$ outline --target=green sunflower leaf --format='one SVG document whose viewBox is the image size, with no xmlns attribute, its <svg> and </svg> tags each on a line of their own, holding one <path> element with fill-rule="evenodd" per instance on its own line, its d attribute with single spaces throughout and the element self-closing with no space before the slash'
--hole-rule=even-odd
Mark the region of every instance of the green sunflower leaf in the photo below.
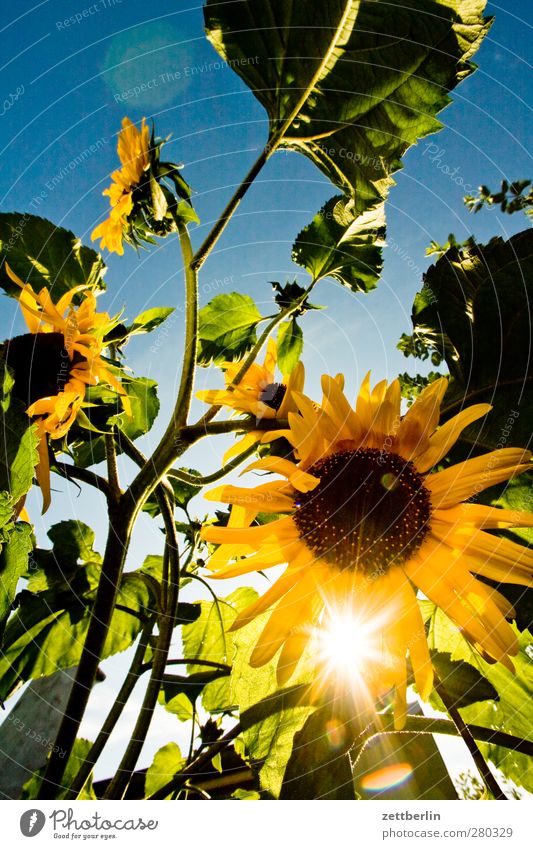
<svg viewBox="0 0 533 849">
<path fill-rule="evenodd" d="M 277 681 L 275 660 L 257 669 L 250 666 L 249 662 L 251 653 L 268 619 L 268 613 L 257 618 L 234 635 L 234 657 L 230 683 L 230 691 L 233 702 L 238 705 L 242 730 L 242 753 L 259 774 L 262 789 L 276 799 L 280 796 L 286 768 L 293 750 L 295 736 L 303 727 L 310 716 L 317 708 L 310 697 L 309 672 L 307 665 L 301 663 L 291 679 L 292 686 L 288 686 L 280 690 Z"/>
<path fill-rule="evenodd" d="M 217 296 L 199 311 L 199 344 L 197 361 L 201 365 L 239 359 L 252 348 L 256 341 L 256 328 L 258 323 L 263 320 L 254 301 L 250 296 L 234 292 Z"/>
<path fill-rule="evenodd" d="M 384 244 L 385 228 L 384 204 L 379 204 L 359 213 L 351 199 L 336 196 L 326 203 L 310 224 L 298 235 L 293 247 L 293 260 L 307 269 L 314 281 L 330 276 L 353 291 L 368 292 L 376 287 L 382 268 L 382 248 Z"/>
<path fill-rule="evenodd" d="M 185 656 L 189 658 L 231 665 L 233 659 L 235 635 L 228 630 L 238 613 L 254 601 L 257 596 L 256 590 L 246 587 L 241 587 L 225 598 L 220 598 L 212 602 L 200 601 L 201 613 L 197 620 L 193 623 L 182 628 L 182 637 Z M 205 684 L 202 700 L 205 709 L 211 711 L 223 711 L 234 706 L 229 691 L 229 678 L 218 676 Z M 188 675 L 205 676 L 207 671 L 205 666 L 193 663 L 187 666 Z"/>
<path fill-rule="evenodd" d="M 460 711 L 465 722 L 503 731 L 533 743 L 531 729 L 530 705 L 533 686 L 533 638 L 527 630 L 517 635 L 519 643 L 519 654 L 512 659 L 516 671 L 510 672 L 501 663 L 488 664 L 470 646 L 444 613 L 430 602 L 422 602 L 423 609 L 428 625 L 428 643 L 431 649 L 449 653 L 452 661 L 464 661 L 476 668 L 497 692 L 498 700 L 490 699 L 470 705 Z M 478 743 L 486 759 L 491 760 L 509 779 L 533 793 L 533 760 L 524 754 L 489 743 Z"/>
<path fill-rule="evenodd" d="M 158 750 L 151 765 L 148 769 L 145 780 L 145 797 L 149 797 L 155 793 L 171 780 L 175 774 L 181 770 L 186 762 L 181 753 L 179 746 L 175 742 L 170 742 Z"/>
<path fill-rule="evenodd" d="M 493 238 L 488 244 L 448 250 L 424 275 L 424 286 L 415 298 L 412 315 L 415 341 L 445 359 L 452 380 L 441 409 L 445 420 L 470 404 L 487 403 L 494 407 L 487 416 L 464 431 L 453 457 L 456 462 L 470 453 L 512 446 L 527 446 L 531 437 L 531 421 L 533 417 L 533 363 L 530 353 L 530 315 L 533 296 L 533 230 L 526 230 L 505 241 L 500 237 Z"/>
<path fill-rule="evenodd" d="M 18 297 L 21 289 L 8 277 L 5 267 L 5 261 L 24 283 L 30 283 L 36 293 L 46 286 L 52 294 L 54 302 L 63 294 L 78 285 L 87 285 L 100 290 L 105 288 L 103 280 L 106 268 L 99 254 L 91 248 L 82 245 L 81 241 L 71 232 L 54 224 L 46 219 L 26 213 L 0 213 L 0 286 L 9 294 Z"/>
<path fill-rule="evenodd" d="M 134 319 L 132 323 L 127 329 L 127 335 L 130 336 L 136 334 L 152 332 L 156 328 L 162 324 L 176 309 L 172 307 L 157 307 L 143 311 Z"/>
<path fill-rule="evenodd" d="M 0 370 L 3 388 L 0 416 L 1 447 L 0 456 L 0 493 L 4 492 L 11 500 L 11 514 L 15 505 L 29 490 L 33 481 L 34 471 L 38 461 L 37 447 L 39 442 L 35 427 L 25 412 L 22 404 L 11 395 L 13 380 L 9 369 L 0 357 Z"/>
<path fill-rule="evenodd" d="M 56 588 L 36 593 L 25 591 L 19 594 L 19 606 L 6 626 L 0 661 L 0 698 L 4 700 L 22 683 L 27 680 L 53 674 L 56 670 L 75 666 L 79 662 L 88 627 L 96 589 L 93 582 L 88 582 L 86 575 L 80 575 L 78 580 L 72 580 Z M 157 600 L 143 576 L 135 572 L 123 574 L 118 592 L 116 605 L 102 657 L 107 657 L 126 650 L 135 640 L 148 616 L 152 616 Z"/>
<path fill-rule="evenodd" d="M 11 611 L 11 607 L 15 597 L 18 581 L 28 568 L 29 555 L 33 548 L 32 529 L 30 525 L 19 521 L 14 527 L 7 540 L 3 545 L 0 554 L 0 645 L 2 640 L 5 624 Z"/>
<path fill-rule="evenodd" d="M 285 0 L 244 1 L 234 4 L 219 0 L 208 0 L 204 10 L 207 35 L 214 47 L 251 89 L 268 113 L 271 143 L 281 141 L 281 146 L 304 153 L 344 193 L 357 199 L 383 198 L 391 181 L 390 174 L 399 168 L 402 155 L 418 139 L 442 128 L 435 115 L 450 102 L 448 92 L 473 71 L 472 58 L 491 24 L 482 18 L 485 0 L 408 0 L 396 5 L 384 0 L 318 3 L 308 0 L 288 4 Z"/>
<path fill-rule="evenodd" d="M 303 348 L 303 333 L 295 318 L 291 318 L 290 320 L 279 325 L 277 339 L 277 363 L 280 370 L 283 375 L 287 375 L 291 373 L 301 356 Z"/>
<path fill-rule="evenodd" d="M 466 707 L 476 702 L 483 701 L 490 699 L 497 700 L 499 695 L 494 687 L 475 667 L 463 660 L 452 660 L 451 655 L 445 652 L 431 651 L 432 663 L 439 678 L 456 707 L 461 708 Z M 441 710 L 443 706 L 441 701 L 434 692 L 432 696 L 434 706 Z"/>
<path fill-rule="evenodd" d="M 148 432 L 156 419 L 160 406 L 157 394 L 157 382 L 140 376 L 139 378 L 124 379 L 122 383 L 131 404 L 131 416 L 125 412 L 120 395 L 110 386 L 89 387 L 86 393 L 86 401 L 92 405 L 84 409 L 91 425 L 101 433 L 110 430 L 111 425 L 115 424 L 133 441 Z M 82 427 L 72 427 L 70 433 L 71 441 L 69 449 L 73 456 L 75 464 L 84 468 L 98 463 L 105 459 L 105 437 Z M 117 452 L 121 454 L 120 433 L 116 441 Z"/>
</svg>

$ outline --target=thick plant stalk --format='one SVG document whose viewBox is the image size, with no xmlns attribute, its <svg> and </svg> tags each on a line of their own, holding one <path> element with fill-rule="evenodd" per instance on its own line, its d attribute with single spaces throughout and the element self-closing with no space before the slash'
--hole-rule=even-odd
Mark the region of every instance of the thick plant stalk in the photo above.
<svg viewBox="0 0 533 849">
<path fill-rule="evenodd" d="M 159 633 L 155 649 L 152 670 L 139 715 L 129 743 L 116 773 L 104 795 L 105 799 L 121 799 L 126 791 L 146 738 L 151 723 L 166 665 L 174 627 L 179 595 L 180 566 L 179 561 L 178 543 L 172 509 L 165 493 L 161 499 L 166 535 L 165 559 L 169 567 L 162 596 L 166 601 L 163 606 L 158 619 Z"/>
<path fill-rule="evenodd" d="M 117 501 L 109 501 L 109 529 L 100 578 L 95 601 L 75 679 L 56 741 L 43 778 L 38 799 L 56 798 L 57 791 L 62 789 L 61 782 L 67 762 L 72 750 L 96 677 L 97 671 L 103 652 L 115 603 L 119 583 L 128 547 L 135 511 L 131 500 L 125 501 L 123 496 Z"/>
<path fill-rule="evenodd" d="M 147 621 L 140 638 L 130 668 L 114 703 L 96 739 L 64 798 L 69 799 L 75 799 L 81 791 L 116 725 L 128 700 L 132 693 L 139 678 L 148 667 L 143 666 L 143 661 L 153 628 L 154 622 L 153 618 Z"/>
</svg>

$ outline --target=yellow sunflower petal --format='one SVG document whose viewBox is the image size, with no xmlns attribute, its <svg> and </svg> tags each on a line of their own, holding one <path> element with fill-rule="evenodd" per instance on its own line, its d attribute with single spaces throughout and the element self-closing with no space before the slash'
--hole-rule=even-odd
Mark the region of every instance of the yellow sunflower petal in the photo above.
<svg viewBox="0 0 533 849">
<path fill-rule="evenodd" d="M 514 510 L 469 503 L 464 503 L 445 509 L 437 509 L 433 511 L 434 520 L 456 527 L 465 527 L 463 526 L 494 529 L 516 527 L 533 527 L 533 514 L 525 511 Z"/>
<path fill-rule="evenodd" d="M 299 630 L 295 633 L 291 633 L 286 639 L 283 645 L 277 665 L 276 674 L 278 686 L 284 686 L 292 676 L 309 642 L 311 635 L 311 627 L 303 630 Z"/>
<path fill-rule="evenodd" d="M 397 431 L 397 449 L 403 458 L 410 460 L 427 449 L 429 438 L 437 426 L 439 420 L 440 406 L 448 385 L 448 378 L 439 378 L 427 386 L 404 416 Z"/>
<path fill-rule="evenodd" d="M 415 458 L 415 466 L 419 472 L 426 472 L 441 460 L 453 446 L 465 428 L 488 413 L 493 408 L 489 404 L 477 404 L 465 409 L 441 426 L 429 439 L 428 447 Z"/>
<path fill-rule="evenodd" d="M 504 448 L 461 462 L 449 468 L 426 477 L 424 484 L 430 492 L 433 506 L 439 508 L 444 508 L 454 506 L 460 502 L 464 501 L 492 485 L 500 483 L 513 477 L 530 468 L 531 453 L 518 448 Z"/>
<path fill-rule="evenodd" d="M 288 460 L 278 457 L 270 456 L 256 461 L 245 468 L 241 474 L 254 470 L 264 470 L 284 475 L 295 488 L 302 492 L 307 492 L 315 488 L 319 482 L 319 478 L 309 474 L 300 470 L 296 464 Z"/>
<path fill-rule="evenodd" d="M 255 668 L 263 665 L 273 658 L 284 642 L 291 630 L 296 626 L 308 621 L 313 607 L 320 601 L 313 577 L 307 572 L 300 575 L 300 579 L 287 593 L 272 613 L 259 638 L 250 658 L 250 665 Z"/>
</svg>

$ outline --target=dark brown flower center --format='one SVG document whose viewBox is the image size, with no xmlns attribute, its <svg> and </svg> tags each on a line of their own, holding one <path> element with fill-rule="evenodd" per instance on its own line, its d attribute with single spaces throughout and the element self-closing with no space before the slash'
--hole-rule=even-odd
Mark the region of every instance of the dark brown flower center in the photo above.
<svg viewBox="0 0 533 849">
<path fill-rule="evenodd" d="M 369 575 L 406 562 L 420 546 L 427 532 L 430 515 L 430 499 L 422 477 L 411 463 L 392 453 L 376 449 L 360 449 L 335 454 L 313 465 L 308 472 L 320 478 L 320 483 L 313 491 L 297 494 L 294 520 L 303 541 L 319 557 L 343 570 L 349 569 Z"/>
<path fill-rule="evenodd" d="M 259 396 L 259 400 L 275 411 L 279 410 L 284 398 L 286 391 L 286 385 L 279 383 L 271 383 L 266 385 Z"/>
<path fill-rule="evenodd" d="M 65 340 L 62 333 L 53 332 L 21 335 L 5 342 L 3 354 L 5 361 L 13 371 L 14 375 L 13 395 L 28 407 L 40 398 L 56 395 L 64 390 L 72 367 L 83 359 L 76 351 L 71 361 L 65 348 Z"/>
</svg>

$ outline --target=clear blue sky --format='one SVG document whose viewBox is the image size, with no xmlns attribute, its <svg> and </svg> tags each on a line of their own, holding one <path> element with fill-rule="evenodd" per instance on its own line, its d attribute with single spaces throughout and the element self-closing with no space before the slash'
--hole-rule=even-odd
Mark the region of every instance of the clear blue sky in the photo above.
<svg viewBox="0 0 533 849">
<path fill-rule="evenodd" d="M 152 4 L 135 0 L 43 0 L 37 3 L 21 0 L 2 6 L 2 76 L 0 210 L 34 212 L 72 230 L 88 244 L 93 226 L 106 215 L 107 200 L 100 195 L 117 163 L 116 136 L 122 117 L 155 119 L 158 135 L 172 134 L 166 157 L 185 164 L 184 175 L 196 192 L 194 199 L 202 224 L 191 233 L 197 246 L 266 141 L 266 113 L 231 69 L 208 70 L 218 57 L 204 37 L 200 4 L 165 0 Z M 444 131 L 423 141 L 408 153 L 388 205 L 388 244 L 383 278 L 374 294 L 354 296 L 332 281 L 321 282 L 313 298 L 328 309 L 304 317 L 305 357 L 310 392 L 316 391 L 321 372 L 345 371 L 352 392 L 369 367 L 377 380 L 405 370 L 422 370 L 422 364 L 404 359 L 394 346 L 402 332 L 410 332 L 410 307 L 429 261 L 423 251 L 432 239 L 442 242 L 452 230 L 460 240 L 473 233 L 480 242 L 498 233 L 507 236 L 528 225 L 522 216 L 504 217 L 494 210 L 471 216 L 462 205 L 463 194 L 483 182 L 496 189 L 501 180 L 532 177 L 531 158 L 527 151 L 532 79 L 528 57 L 532 19 L 530 4 L 515 0 L 487 6 L 497 20 L 476 57 L 479 70 L 455 91 L 452 104 L 441 115 Z M 310 162 L 293 153 L 280 153 L 270 161 L 202 271 L 200 289 L 204 303 L 220 292 L 235 290 L 252 293 L 266 314 L 272 311 L 269 281 L 306 276 L 290 259 L 293 239 L 334 191 Z M 146 307 L 180 304 L 182 297 L 179 250 L 173 238 L 138 256 L 127 247 L 125 257 L 108 256 L 107 292 L 99 301 L 112 314 L 125 307 L 130 319 Z M 127 350 L 129 366 L 137 373 L 160 381 L 162 411 L 159 425 L 143 440 L 142 449 L 148 454 L 161 431 L 173 397 L 181 348 L 182 327 L 177 319 L 153 352 L 150 337 L 135 338 Z M 58 481 L 59 492 L 45 524 L 66 517 L 91 518 L 103 546 L 103 504 Z M 148 520 L 141 522 L 132 551 L 131 565 L 138 564 L 148 551 L 161 551 L 161 534 Z M 227 442 L 200 445 L 186 462 L 203 470 L 213 470 Z M 13 301 L 2 298 L 1 339 L 23 330 Z M 99 149 L 79 166 L 70 165 L 93 144 Z M 198 387 L 213 386 L 215 374 L 200 372 Z M 37 499 L 29 499 L 38 530 Z M 145 84 L 147 91 L 128 95 L 127 90 Z M 219 283 L 229 277 L 230 286 Z"/>
</svg>

